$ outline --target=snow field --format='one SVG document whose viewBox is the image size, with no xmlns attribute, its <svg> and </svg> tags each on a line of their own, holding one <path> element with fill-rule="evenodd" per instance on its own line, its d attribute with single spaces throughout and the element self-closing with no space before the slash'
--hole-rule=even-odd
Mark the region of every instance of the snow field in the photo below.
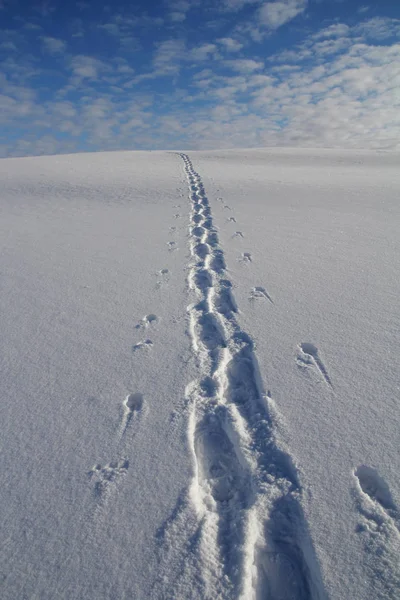
<svg viewBox="0 0 400 600">
<path fill-rule="evenodd" d="M 1 534 L 2 598 L 232 598 L 250 599 L 397 598 L 400 590 L 400 528 L 398 372 L 399 312 L 399 194 L 398 155 L 388 153 L 273 149 L 191 153 L 112 153 L 0 161 L 0 195 L 1 417 L 3 466 Z"/>
</svg>

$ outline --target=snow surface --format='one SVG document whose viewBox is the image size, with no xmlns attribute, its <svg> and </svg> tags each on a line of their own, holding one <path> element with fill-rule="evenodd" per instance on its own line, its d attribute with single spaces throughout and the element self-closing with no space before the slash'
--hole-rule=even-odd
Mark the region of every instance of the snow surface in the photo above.
<svg viewBox="0 0 400 600">
<path fill-rule="evenodd" d="M 0 563 L 1 599 L 215 599 L 300 600 L 400 598 L 399 372 L 400 318 L 400 174 L 398 153 L 357 151 L 270 149 L 177 153 L 127 152 L 0 160 L 0 249 L 1 437 L 2 461 Z"/>
</svg>

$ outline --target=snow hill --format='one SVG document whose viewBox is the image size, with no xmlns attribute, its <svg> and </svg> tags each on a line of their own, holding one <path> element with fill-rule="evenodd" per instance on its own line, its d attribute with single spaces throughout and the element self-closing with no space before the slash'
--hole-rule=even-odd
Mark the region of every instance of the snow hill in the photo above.
<svg viewBox="0 0 400 600">
<path fill-rule="evenodd" d="M 399 363 L 400 329 L 400 154 L 384 152 L 272 149 L 199 152 L 124 152 L 0 160 L 0 242 L 1 446 L 2 456 L 0 572 L 1 599 L 80 600 L 131 599 L 354 600 L 400 598 L 400 458 Z"/>
</svg>

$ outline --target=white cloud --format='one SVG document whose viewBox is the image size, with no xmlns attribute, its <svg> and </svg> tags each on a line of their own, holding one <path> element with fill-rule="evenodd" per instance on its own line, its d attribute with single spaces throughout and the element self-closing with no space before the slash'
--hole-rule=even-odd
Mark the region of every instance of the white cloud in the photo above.
<svg viewBox="0 0 400 600">
<path fill-rule="evenodd" d="M 223 38 L 219 38 L 217 41 L 218 44 L 222 45 L 224 49 L 228 52 L 235 52 L 239 51 L 243 48 L 243 44 L 236 40 L 236 39 L 230 37 L 227 37 Z"/>
<path fill-rule="evenodd" d="M 182 22 L 186 20 L 187 14 L 192 7 L 199 2 L 190 2 L 186 0 L 173 0 L 168 3 L 169 13 L 169 19 L 173 22 Z"/>
<path fill-rule="evenodd" d="M 307 4 L 307 0 L 280 0 L 282 1 L 271 2 L 267 2 L 259 9 L 259 21 L 268 28 L 272 30 L 277 29 L 294 18 L 306 10 Z"/>
<path fill-rule="evenodd" d="M 347 36 L 351 33 L 351 28 L 347 25 L 343 23 L 338 23 L 329 26 L 321 30 L 312 36 L 310 40 L 318 40 L 335 37 Z"/>
<path fill-rule="evenodd" d="M 99 29 L 106 32 L 107 33 L 112 36 L 119 37 L 121 34 L 120 29 L 116 23 L 105 23 L 107 24 L 102 24 L 98 25 L 98 29 Z"/>
<path fill-rule="evenodd" d="M 41 38 L 45 50 L 51 54 L 56 54 L 65 52 L 66 47 L 66 43 L 62 40 L 53 37 L 43 36 Z"/>
<path fill-rule="evenodd" d="M 172 11 L 169 16 L 170 20 L 174 22 L 183 22 L 186 18 L 186 12 Z"/>
<path fill-rule="evenodd" d="M 181 62 L 184 56 L 185 46 L 183 40 L 175 40 L 171 39 L 160 43 L 155 53 L 153 60 L 153 66 L 157 75 L 174 75 L 179 71 Z"/>
<path fill-rule="evenodd" d="M 263 68 L 264 67 L 264 63 L 250 59 L 239 59 L 233 60 L 227 60 L 223 63 L 228 67 L 240 73 L 252 73 Z"/>
<path fill-rule="evenodd" d="M 353 28 L 354 33 L 362 36 L 366 39 L 384 40 L 392 37 L 399 38 L 400 36 L 400 19 L 385 18 L 381 17 L 377 17 L 362 22 Z"/>
<path fill-rule="evenodd" d="M 83 55 L 77 55 L 71 59 L 70 66 L 71 69 L 75 78 L 80 79 L 97 79 L 100 73 L 101 72 L 109 69 L 109 67 L 103 62 L 95 58 Z"/>
<path fill-rule="evenodd" d="M 222 0 L 222 6 L 225 10 L 232 11 L 237 11 L 241 9 L 245 6 L 251 4 L 255 4 L 259 3 L 260 0 Z"/>
<path fill-rule="evenodd" d="M 191 60 L 198 62 L 206 60 L 212 57 L 216 53 L 217 49 L 216 45 L 208 43 L 209 44 L 204 44 L 196 47 L 191 50 L 187 57 L 190 61 Z"/>
</svg>

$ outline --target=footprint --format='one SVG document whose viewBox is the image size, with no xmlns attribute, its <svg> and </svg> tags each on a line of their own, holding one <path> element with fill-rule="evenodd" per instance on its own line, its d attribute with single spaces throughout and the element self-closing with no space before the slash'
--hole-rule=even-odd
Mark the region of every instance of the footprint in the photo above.
<svg viewBox="0 0 400 600">
<path fill-rule="evenodd" d="M 93 469 L 88 473 L 89 477 L 95 481 L 94 493 L 97 498 L 101 499 L 105 494 L 111 485 L 115 485 L 120 478 L 126 474 L 129 467 L 129 461 L 126 459 L 119 459 L 121 460 L 114 461 L 104 466 L 99 464 L 93 467 Z"/>
<path fill-rule="evenodd" d="M 228 218 L 227 221 L 227 222 L 231 222 L 236 223 L 236 218 L 232 216 L 233 217 Z"/>
<path fill-rule="evenodd" d="M 210 268 L 214 271 L 219 274 L 221 274 L 225 271 L 226 267 L 223 251 L 220 249 L 215 249 L 211 257 L 210 264 Z"/>
<path fill-rule="evenodd" d="M 355 470 L 354 474 L 363 493 L 368 496 L 371 501 L 380 505 L 384 510 L 397 511 L 397 508 L 392 497 L 391 493 L 387 484 L 374 468 L 372 468 L 365 465 L 361 465 Z"/>
<path fill-rule="evenodd" d="M 124 401 L 124 406 L 126 407 L 126 411 L 132 413 L 141 410 L 141 409 L 143 405 L 143 398 L 142 394 L 138 393 L 132 393 L 127 396 Z"/>
<path fill-rule="evenodd" d="M 216 248 L 218 245 L 219 241 L 217 232 L 211 231 L 208 235 L 206 241 L 208 245 L 212 248 Z"/>
<path fill-rule="evenodd" d="M 232 237 L 239 237 L 244 238 L 244 236 L 242 232 L 240 231 L 236 231 L 233 235 Z"/>
<path fill-rule="evenodd" d="M 154 314 L 150 314 L 143 317 L 143 319 L 134 327 L 137 329 L 143 328 L 147 328 L 149 325 L 154 324 L 158 321 L 158 317 Z"/>
<path fill-rule="evenodd" d="M 199 259 L 204 260 L 206 257 L 210 252 L 209 246 L 207 244 L 201 243 L 197 243 L 193 250 L 194 253 Z"/>
<path fill-rule="evenodd" d="M 174 241 L 169 241 L 167 244 L 169 251 L 172 251 L 177 250 L 177 243 Z"/>
<path fill-rule="evenodd" d="M 124 399 L 123 406 L 124 412 L 120 429 L 120 433 L 121 437 L 124 435 L 135 413 L 139 413 L 142 409 L 144 404 L 143 395 L 140 393 L 131 393 Z"/>
<path fill-rule="evenodd" d="M 264 527 L 264 534 L 265 546 L 259 548 L 255 558 L 258 574 L 256 585 L 256 598 L 269 598 L 279 600 L 293 599 L 302 600 L 318 597 L 312 593 L 313 588 L 302 547 L 303 537 L 297 527 L 302 518 L 299 510 L 289 494 L 275 502 L 270 509 L 270 516 Z"/>
<path fill-rule="evenodd" d="M 273 300 L 264 287 L 258 286 L 256 286 L 251 290 L 250 295 L 250 300 L 256 300 L 254 299 L 264 298 L 268 299 L 273 304 Z M 251 261 L 251 257 L 250 255 L 250 259 L 246 259 L 247 261 Z"/>
<path fill-rule="evenodd" d="M 297 362 L 298 366 L 302 368 L 306 368 L 314 366 L 320 373 L 325 381 L 333 388 L 333 385 L 329 376 L 326 368 L 324 364 L 319 355 L 318 350 L 316 346 L 310 343 L 303 343 L 299 345 L 299 352 L 297 358 Z"/>
<path fill-rule="evenodd" d="M 223 208 L 229 210 L 231 210 L 231 207 L 227 206 L 229 205 L 224 205 Z"/>
<path fill-rule="evenodd" d="M 219 289 L 216 292 L 213 299 L 213 303 L 216 311 L 224 316 L 229 319 L 232 317 L 232 313 L 238 313 L 238 308 L 234 299 L 231 288 L 232 287 L 230 281 L 226 280 L 221 280 Z"/>
<path fill-rule="evenodd" d="M 205 269 L 197 269 L 192 273 L 191 280 L 193 283 L 194 287 L 198 288 L 198 289 L 202 294 L 206 295 L 209 288 L 212 287 L 212 279 L 211 275 L 209 271 Z"/>
<path fill-rule="evenodd" d="M 150 339 L 146 339 L 146 340 L 133 345 L 132 350 L 134 352 L 141 349 L 146 348 L 150 348 L 153 344 L 153 343 Z"/>
<path fill-rule="evenodd" d="M 245 473 L 238 459 L 233 445 L 216 415 L 209 414 L 197 425 L 194 446 L 199 469 L 198 471 L 199 479 L 205 494 L 211 494 L 214 501 L 224 503 L 236 497 L 245 497 L 250 492 L 245 484 Z"/>
<path fill-rule="evenodd" d="M 156 275 L 158 279 L 156 283 L 156 288 L 159 289 L 163 284 L 168 282 L 169 280 L 169 270 L 166 268 L 159 270 L 157 274 Z"/>
<path fill-rule="evenodd" d="M 196 237 L 199 238 L 201 238 L 205 232 L 205 230 L 203 227 L 199 226 L 196 226 L 191 230 L 191 234 Z"/>
<path fill-rule="evenodd" d="M 387 484 L 375 469 L 365 465 L 361 465 L 355 469 L 354 474 L 356 481 L 357 501 L 356 505 L 359 513 L 359 522 L 356 528 L 356 532 L 360 537 L 360 541 L 364 546 L 364 551 L 362 559 L 371 575 L 369 582 L 370 586 L 368 597 L 373 598 L 397 598 L 400 587 L 400 567 L 398 558 L 400 554 L 400 519 L 399 512 Z"/>
<path fill-rule="evenodd" d="M 252 262 L 252 256 L 250 252 L 244 252 L 242 255 L 242 262 Z"/>
<path fill-rule="evenodd" d="M 210 351 L 213 350 L 223 348 L 226 346 L 216 317 L 211 313 L 206 313 L 199 316 L 196 323 L 196 328 L 198 331 L 198 337 L 201 341 L 206 349 Z"/>
</svg>

